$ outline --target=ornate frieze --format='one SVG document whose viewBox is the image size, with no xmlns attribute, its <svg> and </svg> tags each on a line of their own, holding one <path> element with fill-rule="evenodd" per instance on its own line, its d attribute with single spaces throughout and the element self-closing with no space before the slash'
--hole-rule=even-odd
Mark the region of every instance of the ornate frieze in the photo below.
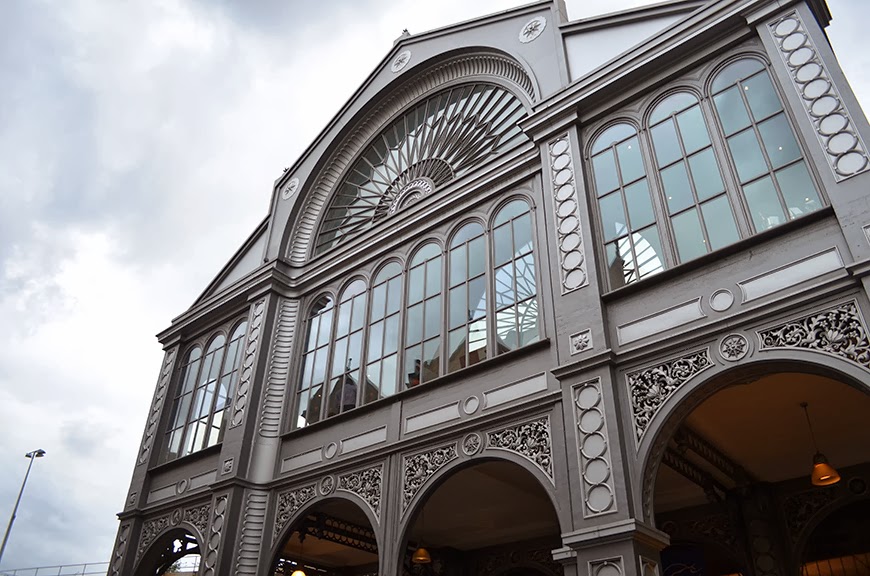
<svg viewBox="0 0 870 576">
<path fill-rule="evenodd" d="M 584 287 L 588 284 L 587 266 L 583 241 L 578 197 L 576 192 L 575 175 L 569 136 L 566 132 L 548 144 L 550 167 L 554 201 L 554 205 L 561 286 L 562 294 Z"/>
<path fill-rule="evenodd" d="M 148 548 L 155 539 L 164 531 L 170 527 L 170 515 L 165 515 L 157 518 L 146 520 L 143 525 L 142 531 L 140 536 L 139 545 L 137 552 L 137 558 L 141 556 Z"/>
<path fill-rule="evenodd" d="M 301 507 L 316 496 L 316 489 L 314 483 L 279 494 L 278 498 L 273 535 L 273 539 L 277 537 L 286 524 Z"/>
<path fill-rule="evenodd" d="M 286 394 L 286 385 L 288 380 L 299 304 L 298 300 L 282 299 L 279 302 L 276 323 L 269 358 L 268 372 L 266 378 L 258 431 L 261 437 L 275 438 L 279 437 L 283 405 Z"/>
<path fill-rule="evenodd" d="M 253 375 L 257 349 L 258 349 L 265 309 L 266 308 L 265 299 L 260 299 L 253 307 L 251 314 L 241 370 L 241 374 L 236 391 L 231 420 L 229 428 L 237 427 L 243 422 Z"/>
<path fill-rule="evenodd" d="M 855 301 L 849 301 L 813 314 L 796 319 L 758 332 L 761 350 L 788 348 L 807 349 L 831 354 L 852 362 L 870 370 L 870 340 L 867 335 L 867 329 Z"/>
<path fill-rule="evenodd" d="M 378 520 L 380 519 L 380 508 L 382 489 L 383 466 L 380 465 L 369 468 L 353 472 L 339 476 L 337 489 L 349 492 L 358 496 L 369 505 Z"/>
<path fill-rule="evenodd" d="M 786 496 L 782 502 L 782 507 L 788 529 L 788 533 L 792 543 L 796 542 L 805 528 L 820 511 L 835 501 L 837 496 L 834 487 L 827 487 L 823 488 L 816 488 Z"/>
<path fill-rule="evenodd" d="M 112 576 L 118 576 L 123 566 L 124 560 L 126 553 L 131 527 L 131 523 L 126 523 L 120 525 L 112 558 L 109 575 Z"/>
<path fill-rule="evenodd" d="M 867 170 L 870 165 L 866 149 L 839 92 L 819 54 L 816 46 L 797 11 L 793 11 L 768 23 L 768 29 L 777 46 L 806 112 L 815 130 L 817 138 L 825 154 L 836 180 L 840 181 Z"/>
<path fill-rule="evenodd" d="M 650 423 L 662 405 L 684 384 L 704 370 L 714 365 L 710 357 L 709 350 L 707 348 L 659 364 L 626 374 L 626 379 L 631 400 L 632 416 L 637 444 L 639 444 Z"/>
<path fill-rule="evenodd" d="M 264 534 L 266 509 L 268 500 L 268 491 L 252 490 L 248 492 L 244 507 L 240 534 L 238 551 L 235 563 L 235 576 L 253 576 L 257 574 L 258 558 L 261 540 Z"/>
<path fill-rule="evenodd" d="M 403 514 L 415 496 L 430 478 L 441 468 L 458 457 L 456 443 L 436 449 L 407 456 L 403 460 L 403 487 L 402 508 Z"/>
<path fill-rule="evenodd" d="M 204 536 L 206 535 L 209 522 L 210 507 L 209 503 L 196 507 L 185 509 L 181 517 L 182 520 L 192 525 L 198 530 L 200 534 Z"/>
<path fill-rule="evenodd" d="M 157 386 L 148 419 L 141 447 L 137 461 L 137 466 L 146 463 L 153 445 L 154 437 L 159 422 L 160 412 L 163 405 L 167 387 L 170 381 L 174 362 L 177 351 L 177 347 L 166 352 L 164 356 L 164 360 L 158 380 Z"/>
<path fill-rule="evenodd" d="M 206 551 L 203 557 L 204 571 L 203 576 L 214 576 L 216 569 L 221 543 L 226 511 L 228 504 L 228 495 L 221 495 L 215 501 L 214 508 L 205 544 Z"/>
<path fill-rule="evenodd" d="M 574 405 L 574 421 L 577 428 L 577 447 L 582 481 L 584 509 L 584 518 L 616 511 L 613 489 L 612 468 L 606 424 L 605 410 L 600 379 L 595 379 L 574 386 L 572 390 Z"/>
<path fill-rule="evenodd" d="M 551 481 L 553 480 L 552 457 L 552 447 L 549 417 L 545 417 L 487 433 L 487 447 L 515 452 L 529 460 L 544 472 Z"/>
</svg>

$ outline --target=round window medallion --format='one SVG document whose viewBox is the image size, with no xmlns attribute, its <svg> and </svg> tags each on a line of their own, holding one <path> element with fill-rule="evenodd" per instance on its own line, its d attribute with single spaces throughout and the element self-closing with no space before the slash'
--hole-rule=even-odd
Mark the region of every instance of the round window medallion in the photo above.
<svg viewBox="0 0 870 576">
<path fill-rule="evenodd" d="M 285 184 L 281 191 L 281 195 L 282 199 L 287 199 L 291 197 L 297 191 L 300 182 L 299 179 L 294 177 Z"/>
<path fill-rule="evenodd" d="M 519 41 L 522 43 L 528 43 L 538 38 L 546 27 L 546 19 L 542 16 L 538 16 L 533 18 L 523 26 L 519 33 Z"/>
<path fill-rule="evenodd" d="M 391 70 L 393 73 L 397 73 L 407 66 L 411 58 L 411 54 L 410 50 L 404 50 L 398 54 L 394 59 L 391 65 Z"/>
</svg>

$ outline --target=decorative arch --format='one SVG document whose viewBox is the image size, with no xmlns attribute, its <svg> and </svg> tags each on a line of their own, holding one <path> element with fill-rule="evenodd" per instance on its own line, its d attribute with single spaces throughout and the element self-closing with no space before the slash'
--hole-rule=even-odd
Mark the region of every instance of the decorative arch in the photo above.
<svg viewBox="0 0 870 576">
<path fill-rule="evenodd" d="M 398 88 L 390 86 L 390 91 L 368 115 L 362 118 L 329 157 L 307 193 L 305 201 L 295 223 L 287 228 L 289 239 L 284 242 L 286 253 L 292 265 L 302 265 L 314 252 L 314 242 L 320 228 L 320 221 L 328 201 L 334 194 L 335 188 L 359 154 L 383 128 L 401 112 L 425 96 L 457 84 L 479 81 L 498 86 L 519 99 L 526 110 L 530 109 L 531 103 L 537 100 L 537 90 L 532 77 L 520 63 L 504 53 L 492 50 L 481 50 L 475 53 L 464 53 L 452 56 L 425 69 Z"/>
<path fill-rule="evenodd" d="M 653 496 L 657 472 L 669 440 L 683 420 L 704 401 L 730 385 L 743 381 L 752 380 L 773 372 L 802 372 L 829 377 L 866 393 L 870 395 L 870 380 L 867 369 L 834 355 L 812 351 L 788 349 L 764 350 L 763 355 L 737 366 L 710 360 L 711 364 L 705 368 L 703 377 L 691 375 L 682 381 L 677 381 L 677 389 L 665 393 L 667 397 L 657 411 L 649 420 L 648 427 L 637 446 L 637 456 L 641 482 L 634 487 L 636 501 L 641 502 L 644 520 L 653 525 L 655 521 Z M 662 366 L 654 366 L 652 370 L 661 370 Z"/>
<path fill-rule="evenodd" d="M 146 521 L 142 529 L 133 572 L 135 576 L 156 576 L 158 570 L 164 563 L 167 567 L 172 563 L 187 554 L 198 554 L 204 558 L 205 552 L 204 545 L 205 539 L 203 534 L 206 530 L 208 522 L 208 506 L 205 506 L 204 522 L 196 522 L 199 526 L 187 520 L 172 522 L 176 517 L 175 513 L 171 516 Z M 171 544 L 176 539 L 195 541 L 197 549 L 175 557 L 166 557 L 164 548 Z M 190 510 L 185 510 L 185 516 Z"/>
</svg>

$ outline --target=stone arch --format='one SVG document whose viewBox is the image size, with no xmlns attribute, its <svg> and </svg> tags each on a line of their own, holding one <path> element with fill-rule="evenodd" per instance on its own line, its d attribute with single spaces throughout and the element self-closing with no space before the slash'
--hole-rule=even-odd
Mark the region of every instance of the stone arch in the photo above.
<svg viewBox="0 0 870 576">
<path fill-rule="evenodd" d="M 330 488 L 328 483 L 335 480 L 330 476 L 323 478 L 317 485 L 309 486 L 317 495 L 301 504 L 286 520 L 280 528 L 273 531 L 273 535 L 269 553 L 270 563 L 267 574 L 273 574 L 279 561 L 282 550 L 299 526 L 300 522 L 313 512 L 331 503 L 343 502 L 355 507 L 367 519 L 376 542 L 379 570 L 384 570 L 384 559 L 381 553 L 383 549 L 383 533 L 379 517 L 365 500 L 356 494 L 345 490 L 335 489 L 334 484 Z"/>
<path fill-rule="evenodd" d="M 539 96 L 537 84 L 528 67 L 506 53 L 490 48 L 472 48 L 436 57 L 417 66 L 418 71 L 407 73 L 384 89 L 371 100 L 376 104 L 352 122 L 352 128 L 335 139 L 339 141 L 326 153 L 303 192 L 305 197 L 299 209 L 285 228 L 281 251 L 293 265 L 303 265 L 311 255 L 321 216 L 343 174 L 371 139 L 397 115 L 426 95 L 451 85 L 478 79 L 499 85 L 518 97 L 528 111 Z M 277 185 L 280 189 L 292 175 L 291 171 Z"/>
<path fill-rule="evenodd" d="M 138 558 L 134 566 L 133 575 L 138 576 L 155 576 L 165 571 L 172 562 L 188 554 L 199 554 L 202 558 L 205 550 L 202 544 L 206 541 L 198 528 L 189 522 L 180 522 L 175 525 L 170 525 L 153 534 L 149 533 L 146 525 L 143 529 L 140 539 L 140 546 L 137 552 Z M 177 558 L 166 555 L 168 547 L 177 539 L 196 541 L 196 550 L 187 552 Z M 205 564 L 200 560 L 198 573 L 202 573 Z"/>
<path fill-rule="evenodd" d="M 675 359 L 679 360 L 693 354 L 706 353 L 710 364 L 702 368 L 692 377 L 685 381 L 665 399 L 651 418 L 636 446 L 639 478 L 634 487 L 635 501 L 642 503 L 642 513 L 644 520 L 653 525 L 654 517 L 653 492 L 659 465 L 668 442 L 680 423 L 705 400 L 727 387 L 740 381 L 754 380 L 774 372 L 799 372 L 828 377 L 870 395 L 870 379 L 868 369 L 833 354 L 801 349 L 777 349 L 765 350 L 751 360 L 737 365 L 712 359 L 708 348 Z M 634 417 L 634 409 L 630 409 L 631 429 L 635 431 L 637 423 Z"/>
</svg>

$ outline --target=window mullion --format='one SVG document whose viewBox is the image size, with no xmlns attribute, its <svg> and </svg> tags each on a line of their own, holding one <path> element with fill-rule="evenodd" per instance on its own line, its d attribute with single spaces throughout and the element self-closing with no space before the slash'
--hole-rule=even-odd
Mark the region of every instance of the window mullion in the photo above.
<svg viewBox="0 0 870 576">
<path fill-rule="evenodd" d="M 662 247 L 662 255 L 665 259 L 665 269 L 671 268 L 677 264 L 675 239 L 673 235 L 669 212 L 665 198 L 666 194 L 655 156 L 655 148 L 653 142 L 650 126 L 639 132 L 645 136 L 637 138 L 643 153 L 642 158 L 646 174 L 653 210 L 655 214 L 655 221 L 658 226 Z"/>
</svg>

